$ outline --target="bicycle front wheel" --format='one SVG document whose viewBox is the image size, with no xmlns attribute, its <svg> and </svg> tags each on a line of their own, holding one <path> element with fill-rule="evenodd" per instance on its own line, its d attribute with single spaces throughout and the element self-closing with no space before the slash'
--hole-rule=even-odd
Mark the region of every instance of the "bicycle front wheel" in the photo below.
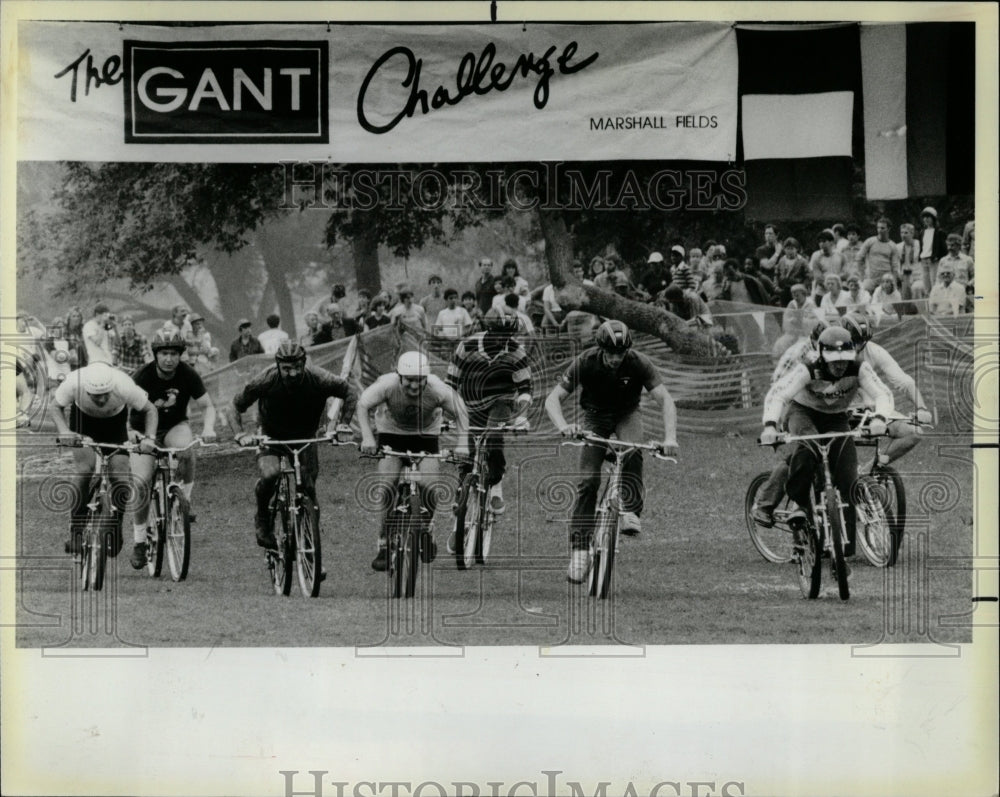
<svg viewBox="0 0 1000 797">
<path fill-rule="evenodd" d="M 619 514 L 609 509 L 599 513 L 599 519 L 591 544 L 591 563 L 588 587 L 589 595 L 601 599 L 610 598 L 619 524 Z"/>
<path fill-rule="evenodd" d="M 889 524 L 891 541 L 888 558 L 886 566 L 894 566 L 904 537 L 907 507 L 905 490 L 902 478 L 896 470 L 888 466 L 880 466 L 870 475 L 874 482 L 873 490 L 876 497 L 883 506 Z"/>
<path fill-rule="evenodd" d="M 182 581 L 187 577 L 189 568 L 191 544 L 190 537 L 190 508 L 188 500 L 179 488 L 173 488 L 168 495 L 168 516 L 166 524 L 166 545 L 168 565 L 171 572 L 172 579 L 176 582 Z"/>
<path fill-rule="evenodd" d="M 819 596 L 822 574 L 822 546 L 817 532 L 814 526 L 804 523 L 800 531 L 801 543 L 796 546 L 796 558 L 800 590 L 805 598 L 813 600 Z"/>
<path fill-rule="evenodd" d="M 463 481 L 460 490 L 456 512 L 456 536 L 455 549 L 456 565 L 458 569 L 463 570 L 472 566 L 476 559 L 476 547 L 482 515 L 482 503 L 478 487 L 478 477 L 472 473 L 468 473 Z"/>
<path fill-rule="evenodd" d="M 855 493 L 856 535 L 857 545 L 865 557 L 874 567 L 887 567 L 895 557 L 894 551 L 895 545 L 891 522 L 886 512 L 886 508 L 880 496 L 881 489 L 877 481 L 870 474 L 859 477 L 854 488 Z"/>
<path fill-rule="evenodd" d="M 394 531 L 394 539 L 390 538 L 389 552 L 389 572 L 392 598 L 412 598 L 415 593 L 419 555 L 418 551 L 419 537 L 418 533 L 419 519 L 412 516 L 397 518 L 398 527 Z"/>
<path fill-rule="evenodd" d="M 159 488 L 155 488 L 150 499 L 146 532 L 147 552 L 147 571 L 152 578 L 161 576 L 164 555 L 165 539 L 164 523 L 160 516 L 160 495 Z"/>
<path fill-rule="evenodd" d="M 295 520 L 295 559 L 299 585 L 303 596 L 315 598 L 319 595 L 321 582 L 322 564 L 321 545 L 318 521 L 318 512 L 310 496 L 303 496 Z"/>
<path fill-rule="evenodd" d="M 749 486 L 745 498 L 745 521 L 750 538 L 754 546 L 765 560 L 779 564 L 795 561 L 795 554 L 792 537 L 787 526 L 782 523 L 776 523 L 771 529 L 758 524 L 753 518 L 753 512 L 759 491 L 770 476 L 770 472 L 765 471 L 754 477 Z"/>
<path fill-rule="evenodd" d="M 291 588 L 293 559 L 292 551 L 293 539 L 291 526 L 286 505 L 275 506 L 271 516 L 272 529 L 281 532 L 277 535 L 277 549 L 267 551 L 268 563 L 274 590 L 276 595 L 289 596 Z M 280 530 L 274 528 L 279 520 L 281 526 Z"/>
<path fill-rule="evenodd" d="M 825 496 L 826 518 L 831 538 L 833 553 L 833 565 L 837 582 L 839 595 L 842 600 L 848 600 L 850 596 L 847 569 L 844 553 L 844 530 L 842 516 L 840 510 L 840 493 L 834 488 L 827 491 Z"/>
</svg>

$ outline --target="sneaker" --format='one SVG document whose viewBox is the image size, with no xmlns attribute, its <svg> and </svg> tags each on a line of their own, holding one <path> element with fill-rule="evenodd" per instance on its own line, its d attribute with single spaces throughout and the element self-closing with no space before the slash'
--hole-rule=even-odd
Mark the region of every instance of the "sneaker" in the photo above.
<svg viewBox="0 0 1000 797">
<path fill-rule="evenodd" d="M 425 564 L 432 562 L 436 558 L 437 552 L 437 547 L 430 533 L 426 531 L 421 534 L 420 547 L 420 551 L 421 561 Z"/>
<path fill-rule="evenodd" d="M 624 512 L 621 514 L 620 527 L 621 533 L 630 536 L 635 536 L 639 534 L 641 530 L 641 522 L 638 516 L 632 512 Z"/>
<path fill-rule="evenodd" d="M 588 574 L 591 564 L 590 554 L 589 550 L 583 549 L 572 549 L 567 575 L 567 580 L 573 583 L 579 584 L 583 582 Z"/>
<path fill-rule="evenodd" d="M 384 547 L 380 547 L 376 556 L 371 565 L 372 569 L 376 571 L 383 572 L 387 570 L 387 549 Z"/>
<path fill-rule="evenodd" d="M 130 563 L 133 569 L 140 570 L 147 564 L 147 546 L 146 542 L 140 542 L 134 544 L 130 559 Z"/>
<path fill-rule="evenodd" d="M 255 529 L 256 539 L 258 546 L 269 549 L 277 549 L 277 544 L 273 533 L 268 527 L 267 518 L 258 514 L 255 517 Z"/>
<path fill-rule="evenodd" d="M 505 511 L 505 504 L 502 491 L 502 484 L 498 483 L 491 488 L 490 493 L 490 511 L 495 515 L 502 515 Z"/>
<path fill-rule="evenodd" d="M 755 505 L 751 512 L 751 516 L 754 522 L 765 528 L 770 528 L 774 526 L 774 520 L 772 508 L 760 505 Z"/>
</svg>

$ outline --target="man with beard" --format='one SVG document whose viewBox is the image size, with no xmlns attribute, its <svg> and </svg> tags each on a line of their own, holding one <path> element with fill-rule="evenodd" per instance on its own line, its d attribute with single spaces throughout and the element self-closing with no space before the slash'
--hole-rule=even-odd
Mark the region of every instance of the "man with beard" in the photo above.
<svg viewBox="0 0 1000 797">
<path fill-rule="evenodd" d="M 254 377 L 234 398 L 230 424 L 238 445 L 246 447 L 252 444 L 253 434 L 243 428 L 242 416 L 256 401 L 260 425 L 265 436 L 278 441 L 310 438 L 315 437 L 330 398 L 343 399 L 341 418 L 344 423 L 350 422 L 357 400 L 357 393 L 347 381 L 318 367 L 307 365 L 305 349 L 297 342 L 284 341 L 275 353 L 275 364 Z M 269 523 L 267 508 L 280 476 L 281 447 L 263 447 L 258 455 L 259 476 L 255 489 L 257 507 L 255 521 L 257 543 L 262 547 L 275 548 L 276 541 Z M 304 488 L 315 500 L 315 480 L 318 473 L 318 459 L 316 447 L 311 445 L 299 455 Z M 336 418 L 330 418 L 326 431 L 332 437 L 336 429 Z"/>
</svg>

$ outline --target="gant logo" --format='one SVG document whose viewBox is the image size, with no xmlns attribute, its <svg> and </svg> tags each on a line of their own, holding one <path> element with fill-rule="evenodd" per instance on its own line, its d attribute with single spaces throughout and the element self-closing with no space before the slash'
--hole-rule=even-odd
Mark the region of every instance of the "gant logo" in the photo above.
<svg viewBox="0 0 1000 797">
<path fill-rule="evenodd" d="M 281 41 L 147 42 L 128 40 L 124 42 L 125 143 L 329 143 L 328 118 L 328 42 Z"/>
</svg>

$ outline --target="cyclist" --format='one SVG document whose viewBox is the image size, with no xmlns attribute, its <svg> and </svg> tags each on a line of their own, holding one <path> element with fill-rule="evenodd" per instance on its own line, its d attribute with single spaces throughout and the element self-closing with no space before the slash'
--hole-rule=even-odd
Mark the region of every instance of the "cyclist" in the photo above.
<svg viewBox="0 0 1000 797">
<path fill-rule="evenodd" d="M 448 411 L 456 420 L 457 441 L 454 453 L 456 457 L 467 457 L 469 452 L 467 442 L 468 417 L 466 408 L 459 394 L 430 372 L 430 364 L 424 352 L 410 351 L 400 355 L 394 372 L 384 374 L 363 391 L 358 402 L 358 420 L 362 436 L 361 453 L 375 454 L 381 446 L 400 451 L 438 453 L 442 410 Z M 374 570 L 383 571 L 387 569 L 386 534 L 386 520 L 394 504 L 395 487 L 402 465 L 400 457 L 388 456 L 379 460 L 378 475 L 381 488 L 378 492 L 383 502 L 377 554 L 371 565 Z M 439 462 L 435 459 L 425 459 L 420 464 L 423 502 L 431 518 L 435 509 L 435 495 L 441 487 L 437 484 Z M 436 557 L 436 544 L 426 530 L 420 544 L 422 560 L 427 563 Z M 369 412 L 376 409 L 375 420 L 377 436 L 373 433 Z"/>
<path fill-rule="evenodd" d="M 532 403 L 532 383 L 527 352 L 514 335 L 518 329 L 519 321 L 516 311 L 506 305 L 489 310 L 484 317 L 485 330 L 462 340 L 456 348 L 447 373 L 446 384 L 458 391 L 467 408 L 471 428 L 502 424 L 516 415 L 522 415 Z M 487 462 L 486 486 L 490 488 L 491 509 L 497 516 L 505 511 L 502 489 L 502 480 L 506 466 L 502 435 L 490 434 L 486 440 Z M 459 478 L 464 478 L 472 467 L 471 463 L 461 466 Z M 473 439 L 470 433 L 469 448 L 473 449 Z"/>
<path fill-rule="evenodd" d="M 666 455 L 675 456 L 677 452 L 675 405 L 651 360 L 643 354 L 632 349 L 632 338 L 628 327 L 620 320 L 608 320 L 601 325 L 595 335 L 595 346 L 583 351 L 571 364 L 547 398 L 544 407 L 557 429 L 567 437 L 586 431 L 608 438 L 613 432 L 623 441 L 640 442 L 643 433 L 639 404 L 643 387 L 660 402 L 664 427 L 662 446 Z M 588 552 L 605 450 L 599 446 L 585 445 L 581 452 L 579 468 L 581 474 L 571 521 L 571 556 L 567 576 L 571 582 L 582 583 L 590 566 Z M 641 451 L 632 451 L 623 460 L 623 470 L 625 511 L 622 516 L 622 532 L 631 535 L 639 533 L 644 494 Z M 582 424 L 569 424 L 564 417 L 560 403 L 579 386 L 581 390 Z"/>
<path fill-rule="evenodd" d="M 123 372 L 104 362 L 95 362 L 71 373 L 54 391 L 49 413 L 60 437 L 73 436 L 76 442 L 86 443 L 123 444 L 128 441 L 127 414 L 129 408 L 137 413 L 143 427 L 138 449 L 144 453 L 152 453 L 157 429 L 157 410 L 144 391 Z M 71 511 L 70 536 L 66 546 L 67 554 L 79 550 L 86 519 L 90 485 L 96 462 L 95 450 L 85 447 L 74 450 L 74 464 L 77 476 L 74 486 L 74 502 Z M 117 510 L 117 520 L 113 543 L 109 543 L 109 554 L 116 557 L 123 543 L 121 525 L 126 504 L 131 493 L 129 485 L 129 458 L 124 450 L 108 459 L 109 476 L 112 485 L 111 498 Z"/>
<path fill-rule="evenodd" d="M 204 411 L 202 438 L 208 440 L 215 438 L 215 409 L 201 378 L 193 366 L 180 360 L 188 345 L 179 332 L 160 330 L 151 343 L 154 360 L 141 367 L 132 377 L 137 385 L 145 390 L 158 412 L 156 443 L 159 447 L 181 448 L 191 443 L 193 437 L 187 416 L 188 403 L 192 402 Z M 156 465 L 156 457 L 134 454 L 131 458 L 132 472 L 139 490 L 137 504 L 134 511 L 134 541 L 130 563 L 134 569 L 141 569 L 146 563 L 146 529 L 151 494 L 149 488 Z M 190 503 L 194 480 L 195 458 L 192 449 L 177 454 L 177 477 L 182 492 Z M 133 412 L 130 419 L 134 428 L 139 421 L 138 414 Z"/>
<path fill-rule="evenodd" d="M 772 445 L 777 439 L 777 423 L 787 408 L 787 429 L 794 436 L 849 431 L 849 406 L 861 389 L 874 401 L 875 413 L 868 430 L 875 436 L 886 431 L 886 417 L 894 408 L 892 395 L 867 362 L 859 362 L 850 332 L 842 327 L 829 327 L 818 336 L 815 363 L 799 363 L 772 385 L 765 399 L 763 414 L 764 427 L 760 439 L 762 445 Z M 797 445 L 790 456 L 787 493 L 809 517 L 811 509 L 810 493 L 819 459 L 811 446 Z M 851 487 L 857 475 L 857 457 L 853 439 L 845 438 L 832 444 L 829 462 L 834 483 L 846 501 L 851 499 Z"/>
<path fill-rule="evenodd" d="M 254 403 L 258 403 L 258 418 L 263 434 L 275 441 L 312 438 L 323 421 L 324 410 L 331 398 L 343 399 L 340 420 L 347 424 L 352 417 L 357 399 L 356 390 L 345 380 L 321 368 L 306 364 L 306 350 L 296 341 L 283 341 L 275 353 L 275 363 L 257 375 L 234 397 L 229 422 L 237 442 L 242 448 L 251 445 L 253 434 L 244 429 L 242 416 Z M 256 503 L 255 530 L 258 545 L 265 548 L 276 548 L 276 542 L 268 517 L 268 506 L 280 476 L 280 457 L 285 451 L 279 446 L 264 448 L 258 455 L 259 478 L 255 486 Z M 304 489 L 315 501 L 315 480 L 318 473 L 318 457 L 316 447 L 311 445 L 299 455 Z M 336 430 L 336 418 L 329 418 L 327 433 L 332 437 Z"/>
</svg>

